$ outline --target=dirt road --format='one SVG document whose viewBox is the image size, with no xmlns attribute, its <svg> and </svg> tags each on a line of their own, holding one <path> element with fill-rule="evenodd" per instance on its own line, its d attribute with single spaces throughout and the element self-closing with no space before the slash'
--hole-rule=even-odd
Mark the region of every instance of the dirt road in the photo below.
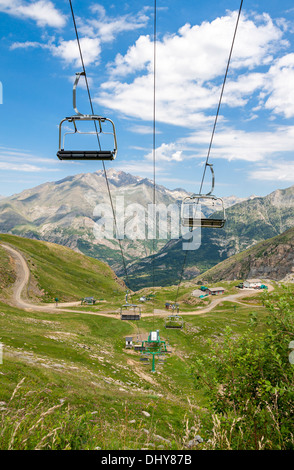
<svg viewBox="0 0 294 470">
<path fill-rule="evenodd" d="M 215 308 L 219 304 L 225 301 L 233 302 L 245 306 L 252 306 L 252 304 L 247 304 L 238 300 L 243 297 L 247 297 L 255 295 L 262 292 L 262 290 L 248 289 L 247 288 L 236 294 L 232 294 L 227 296 L 221 296 L 216 298 L 206 307 L 198 310 L 183 312 L 182 310 L 180 314 L 181 316 L 188 315 L 196 315 L 205 313 L 209 312 Z M 164 310 L 155 310 L 156 314 L 165 316 L 168 313 Z M 268 286 L 268 290 L 271 291 L 273 290 L 273 286 Z M 253 307 L 263 307 L 258 305 Z"/>
<path fill-rule="evenodd" d="M 55 303 L 43 305 L 32 303 L 22 298 L 22 293 L 28 285 L 30 277 L 30 272 L 26 261 L 20 252 L 5 243 L 1 243 L 2 247 L 7 250 L 14 260 L 16 267 L 16 274 L 17 278 L 13 286 L 12 296 L 11 300 L 14 305 L 21 309 L 39 311 L 44 311 L 50 313 L 59 313 L 64 312 L 90 314 L 100 316 L 105 316 L 115 318 L 114 311 L 109 311 L 97 312 L 77 310 L 68 309 L 65 307 L 72 307 L 80 305 L 80 302 L 74 302 L 58 303 L 58 308 Z M 243 305 L 251 306 L 253 305 L 242 303 L 238 300 L 243 297 L 247 297 L 251 295 L 255 295 L 262 292 L 261 290 L 249 289 L 245 289 L 239 293 L 226 296 L 222 296 L 215 299 L 205 308 L 188 312 L 181 312 L 180 316 L 194 315 L 198 315 L 209 312 L 215 308 L 220 303 L 226 301 L 234 302 Z M 161 309 L 154 309 L 154 315 L 164 317 L 168 315 L 168 311 Z M 146 317 L 153 316 L 153 312 L 151 313 L 143 313 L 141 317 Z M 273 287 L 269 285 L 269 291 L 273 291 Z"/>
<path fill-rule="evenodd" d="M 44 311 L 52 313 L 52 312 L 57 313 L 61 311 L 64 312 L 74 312 L 105 316 L 109 316 L 110 312 L 89 312 L 74 310 L 67 310 L 66 307 L 76 306 L 80 305 L 80 301 L 72 302 L 58 303 L 58 307 L 56 307 L 56 303 L 49 303 L 45 305 L 35 304 L 23 299 L 22 297 L 22 293 L 27 287 L 30 277 L 30 272 L 27 263 L 25 259 L 20 252 L 13 248 L 9 245 L 2 243 L 1 244 L 2 247 L 7 250 L 14 260 L 16 267 L 16 280 L 13 286 L 12 296 L 11 300 L 13 304 L 19 308 L 27 310 Z"/>
</svg>

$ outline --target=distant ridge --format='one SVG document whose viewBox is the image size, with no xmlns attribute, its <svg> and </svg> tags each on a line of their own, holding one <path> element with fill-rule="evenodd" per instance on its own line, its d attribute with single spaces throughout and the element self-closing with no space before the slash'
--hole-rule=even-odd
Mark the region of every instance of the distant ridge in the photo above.
<svg viewBox="0 0 294 470">
<path fill-rule="evenodd" d="M 199 276 L 196 280 L 204 279 L 209 282 L 218 282 L 224 280 L 228 280 L 254 278 L 269 279 L 279 281 L 285 279 L 290 279 L 294 274 L 294 228 L 291 228 L 282 234 L 259 243 L 250 248 L 223 261 Z"/>
<path fill-rule="evenodd" d="M 223 229 L 203 229 L 200 249 L 189 251 L 186 260 L 183 279 L 191 279 L 211 268 L 222 261 L 255 245 L 259 242 L 279 235 L 294 226 L 294 186 L 281 190 L 277 190 L 264 197 L 256 197 L 235 204 L 227 209 L 227 221 Z M 153 258 L 149 256 L 129 266 L 129 277 L 133 289 L 153 284 L 153 267 L 155 274 L 155 284 L 163 286 L 177 283 L 182 270 L 185 255 L 181 239 L 169 241 Z"/>
</svg>

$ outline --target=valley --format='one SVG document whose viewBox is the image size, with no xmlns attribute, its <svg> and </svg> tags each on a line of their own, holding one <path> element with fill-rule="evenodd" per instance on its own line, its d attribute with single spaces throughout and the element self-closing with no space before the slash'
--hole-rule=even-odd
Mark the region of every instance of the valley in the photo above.
<svg viewBox="0 0 294 470">
<path fill-rule="evenodd" d="M 59 244 L 107 263 L 126 282 L 126 273 L 123 266 L 121 250 L 117 239 L 97 238 L 95 234 L 95 227 L 99 218 L 95 213 L 97 205 L 102 204 L 109 206 L 103 172 L 79 174 L 56 182 L 47 183 L 0 200 L 0 232 L 18 235 L 23 237 L 47 241 Z M 294 195 L 294 186 L 282 190 L 278 190 L 264 197 L 252 196 L 244 200 L 232 196 L 224 199 L 227 215 L 227 223 L 222 231 L 202 229 L 200 249 L 191 252 L 187 258 L 184 274 L 184 279 L 192 279 L 222 261 L 249 248 L 259 242 L 278 235 L 293 227 Z M 155 271 L 155 285 L 169 285 L 177 283 L 183 262 L 182 238 L 170 240 L 157 238 L 154 242 L 146 237 L 148 229 L 146 218 L 144 228 L 145 236 L 133 239 L 125 238 L 120 241 L 125 260 L 131 289 L 136 290 L 153 284 L 152 278 L 153 264 Z M 136 204 L 145 209 L 152 202 L 153 186 L 150 180 L 112 169 L 109 169 L 108 175 L 111 192 L 114 202 L 120 204 L 123 200 L 124 208 L 134 208 L 126 213 L 125 225 L 132 224 Z M 180 202 L 189 193 L 182 189 L 169 190 L 163 186 L 156 185 L 156 198 L 157 204 L 171 209 L 167 220 L 169 224 L 172 217 L 179 217 Z"/>
</svg>

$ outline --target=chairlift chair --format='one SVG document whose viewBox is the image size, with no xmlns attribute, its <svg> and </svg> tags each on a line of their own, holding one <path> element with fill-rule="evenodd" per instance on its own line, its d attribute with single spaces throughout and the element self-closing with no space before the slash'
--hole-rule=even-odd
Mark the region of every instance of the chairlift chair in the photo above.
<svg viewBox="0 0 294 470">
<path fill-rule="evenodd" d="M 76 104 L 76 89 L 81 76 L 85 76 L 85 72 L 76 73 L 76 77 L 73 88 L 73 107 L 76 113 L 77 114 L 64 118 L 59 125 L 59 148 L 57 155 L 60 160 L 115 160 L 117 153 L 117 142 L 115 128 L 113 121 L 111 119 L 97 115 L 93 115 L 83 114 L 78 111 Z M 113 149 L 109 150 L 100 149 L 98 150 L 64 150 L 65 137 L 70 134 L 78 134 L 97 135 L 98 141 L 100 147 L 100 137 L 107 134 L 113 136 Z M 95 126 L 95 132 L 91 131 L 83 132 L 78 129 L 77 124 L 83 121 L 92 121 Z M 66 132 L 62 133 L 62 125 L 66 122 L 73 124 L 73 132 Z M 104 127 L 105 129 L 104 123 L 109 123 L 111 131 L 105 133 Z"/>
<path fill-rule="evenodd" d="M 211 170 L 212 178 L 212 184 L 210 192 L 206 194 L 196 194 L 184 198 L 181 208 L 181 219 L 183 227 L 189 227 L 190 231 L 198 227 L 223 228 L 226 222 L 225 209 L 223 199 L 212 194 L 215 180 L 212 164 L 207 164 Z M 209 206 L 213 211 L 212 215 L 205 216 L 201 210 L 201 206 Z M 216 213 L 215 210 L 218 207 L 219 209 Z"/>
<path fill-rule="evenodd" d="M 168 329 L 182 329 L 184 325 L 184 321 L 182 317 L 183 316 L 173 314 L 166 317 L 165 322 L 165 328 Z"/>
<path fill-rule="evenodd" d="M 179 309 L 178 304 L 172 304 L 172 309 L 173 313 L 165 318 L 165 328 L 169 329 L 182 329 L 184 325 L 184 321 L 182 317 L 182 316 L 179 315 Z M 176 314 L 175 312 L 176 310 Z"/>
<path fill-rule="evenodd" d="M 141 308 L 138 306 L 134 304 L 125 303 L 127 304 L 122 305 L 120 309 L 120 316 L 121 320 L 140 320 L 141 318 Z"/>
</svg>

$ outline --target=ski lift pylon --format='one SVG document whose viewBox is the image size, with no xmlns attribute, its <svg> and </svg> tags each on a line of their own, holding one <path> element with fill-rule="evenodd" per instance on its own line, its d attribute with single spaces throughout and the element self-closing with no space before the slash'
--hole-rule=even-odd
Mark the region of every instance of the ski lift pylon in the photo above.
<svg viewBox="0 0 294 470">
<path fill-rule="evenodd" d="M 212 194 L 214 188 L 215 178 L 212 164 L 205 164 L 210 167 L 212 178 L 212 183 L 211 190 L 206 194 L 196 194 L 187 197 L 182 201 L 181 212 L 181 217 L 182 225 L 192 230 L 198 227 L 223 228 L 226 222 L 225 209 L 223 199 Z M 215 208 L 219 207 L 219 210 L 206 217 L 201 210 L 206 207 L 214 211 Z"/>
<path fill-rule="evenodd" d="M 76 103 L 76 91 L 79 80 L 81 76 L 85 76 L 84 72 L 77 72 L 73 88 L 73 107 L 76 113 L 77 114 L 64 118 L 59 125 L 59 148 L 57 155 L 60 160 L 115 160 L 117 153 L 117 142 L 115 128 L 113 121 L 111 119 L 97 115 L 83 114 L 78 111 Z M 78 134 L 97 135 L 99 141 L 100 143 L 99 137 L 104 134 L 113 135 L 113 149 L 109 150 L 64 150 L 65 136 L 70 134 Z M 91 131 L 83 132 L 78 129 L 77 124 L 83 121 L 92 121 L 95 125 L 95 132 Z M 73 131 L 62 134 L 62 126 L 64 122 L 72 123 L 73 127 Z M 107 132 L 103 131 L 104 124 L 109 122 L 111 131 Z"/>
<path fill-rule="evenodd" d="M 167 351 L 166 342 L 160 338 L 159 334 L 159 330 L 155 330 L 157 331 L 152 331 L 150 332 L 147 340 L 146 341 L 142 341 L 142 357 L 152 357 L 152 368 L 151 372 L 155 372 L 155 357 L 163 357 Z"/>
</svg>

